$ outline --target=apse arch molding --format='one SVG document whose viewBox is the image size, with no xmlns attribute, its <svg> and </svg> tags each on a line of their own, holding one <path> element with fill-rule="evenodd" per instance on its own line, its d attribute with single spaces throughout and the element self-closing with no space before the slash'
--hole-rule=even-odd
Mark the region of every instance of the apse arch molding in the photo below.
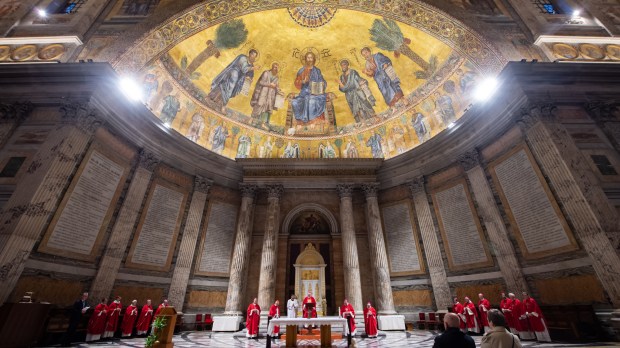
<svg viewBox="0 0 620 348">
<path fill-rule="evenodd" d="M 325 207 L 319 204 L 315 203 L 304 203 L 295 207 L 288 212 L 283 222 L 282 229 L 282 234 L 288 235 L 292 224 L 296 217 L 303 212 L 312 211 L 320 213 L 328 222 L 330 229 L 330 235 L 338 235 L 339 233 L 338 224 L 336 219 L 332 213 Z"/>
</svg>

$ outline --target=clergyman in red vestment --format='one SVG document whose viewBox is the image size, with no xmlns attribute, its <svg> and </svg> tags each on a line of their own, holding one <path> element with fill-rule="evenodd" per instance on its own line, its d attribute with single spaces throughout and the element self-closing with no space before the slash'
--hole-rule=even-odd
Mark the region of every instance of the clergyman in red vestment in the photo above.
<svg viewBox="0 0 620 348">
<path fill-rule="evenodd" d="M 535 335 L 531 331 L 529 327 L 529 323 L 526 315 L 525 314 L 525 309 L 523 305 L 519 299 L 515 297 L 514 293 L 509 293 L 509 296 L 512 301 L 512 310 L 513 314 L 516 319 L 515 321 L 516 329 L 518 330 L 520 338 L 526 340 L 531 339 L 535 339 Z"/>
<path fill-rule="evenodd" d="M 468 331 L 476 333 L 480 333 L 480 328 L 477 310 L 473 302 L 467 296 L 463 299 L 465 300 L 464 307 L 464 313 L 466 320 L 466 327 Z"/>
<path fill-rule="evenodd" d="M 466 332 L 466 322 L 467 322 L 466 318 L 464 314 L 464 306 L 459 302 L 457 297 L 454 298 L 453 313 L 454 313 L 459 317 L 460 321 L 460 330 L 464 332 Z"/>
<path fill-rule="evenodd" d="M 146 304 L 142 308 L 141 313 L 140 311 L 138 322 L 136 327 L 136 331 L 137 335 L 146 335 L 150 325 L 153 314 L 153 310 L 150 299 L 148 299 Z"/>
<path fill-rule="evenodd" d="M 167 299 L 164 299 L 162 303 L 160 304 L 155 312 L 155 317 L 157 317 L 163 308 L 170 306 Z"/>
<path fill-rule="evenodd" d="M 316 306 L 316 301 L 312 295 L 312 291 L 308 291 L 307 295 L 304 299 L 302 303 L 303 309 L 303 317 L 306 318 L 315 318 L 317 317 Z"/>
<path fill-rule="evenodd" d="M 342 306 L 340 308 L 340 316 L 345 319 L 347 319 L 351 335 L 354 336 L 356 331 L 355 320 L 355 311 L 353 307 L 348 301 L 349 300 L 345 299 Z"/>
<path fill-rule="evenodd" d="M 270 321 L 272 319 L 276 319 L 280 318 L 279 300 L 276 300 L 273 305 L 271 305 L 268 315 Z M 277 337 L 279 333 L 280 327 L 277 325 L 275 325 L 272 333 L 272 337 Z"/>
<path fill-rule="evenodd" d="M 109 305 L 107 310 L 108 312 L 108 316 L 105 331 L 102 337 L 105 338 L 110 337 L 114 337 L 116 331 L 118 327 L 119 318 L 122 310 L 121 297 L 117 296 L 115 300 Z"/>
<path fill-rule="evenodd" d="M 89 321 L 87 328 L 86 342 L 95 341 L 100 339 L 105 329 L 107 316 L 107 304 L 106 306 L 107 299 L 103 298 L 97 306 L 95 306 L 94 311 Z"/>
<path fill-rule="evenodd" d="M 261 309 L 257 302 L 257 298 L 254 298 L 253 303 L 250 304 L 247 309 L 246 326 L 247 330 L 246 337 L 251 338 L 258 338 L 258 331 L 260 320 L 260 315 Z"/>
<path fill-rule="evenodd" d="M 479 293 L 478 295 L 479 299 L 478 306 L 478 310 L 481 324 L 484 328 L 484 332 L 486 333 L 490 331 L 491 329 L 489 325 L 488 318 L 488 312 L 491 308 L 490 303 L 487 299 L 485 299 L 483 294 Z"/>
<path fill-rule="evenodd" d="M 501 293 L 500 309 L 504 315 L 508 325 L 509 329 L 513 334 L 518 335 L 518 332 L 516 322 L 519 320 L 512 314 L 512 307 L 513 307 L 511 299 L 507 297 L 505 292 Z"/>
<path fill-rule="evenodd" d="M 524 306 L 525 314 L 528 320 L 530 328 L 535 333 L 537 341 L 544 342 L 551 342 L 551 340 L 545 321 L 544 317 L 536 301 L 532 298 L 525 292 L 522 292 L 523 298 L 522 305 Z"/>
<path fill-rule="evenodd" d="M 368 302 L 366 307 L 364 310 L 364 314 L 365 332 L 369 338 L 376 338 L 378 333 L 377 318 L 377 312 L 372 306 L 370 302 Z"/>
<path fill-rule="evenodd" d="M 126 308 L 125 315 L 124 315 L 121 327 L 122 337 L 128 337 L 132 335 L 134 325 L 136 321 L 138 315 L 137 300 L 133 300 L 130 305 Z"/>
</svg>

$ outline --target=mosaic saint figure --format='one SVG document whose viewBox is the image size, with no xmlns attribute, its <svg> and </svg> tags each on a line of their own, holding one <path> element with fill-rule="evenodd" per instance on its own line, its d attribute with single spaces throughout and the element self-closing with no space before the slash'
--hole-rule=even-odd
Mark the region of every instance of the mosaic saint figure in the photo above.
<svg viewBox="0 0 620 348">
<path fill-rule="evenodd" d="M 455 121 L 456 119 L 456 115 L 452 103 L 452 98 L 446 94 L 441 94 L 438 92 L 434 92 L 435 104 L 435 112 L 441 122 L 446 126 Z"/>
<path fill-rule="evenodd" d="M 251 138 L 246 134 L 244 134 L 239 138 L 238 143 L 239 141 L 236 158 L 245 158 L 249 157 L 250 153 L 251 143 Z"/>
<path fill-rule="evenodd" d="M 277 109 L 275 105 L 276 95 L 277 95 L 282 93 L 279 87 L 279 77 L 277 76 L 279 69 L 279 63 L 273 63 L 271 69 L 263 72 L 258 80 L 254 90 L 250 104 L 252 107 L 252 117 L 258 120 L 259 127 L 269 130 L 269 123 L 272 112 Z"/>
<path fill-rule="evenodd" d="M 143 101 L 148 105 L 150 104 L 153 98 L 156 94 L 159 84 L 157 77 L 158 76 L 154 74 L 150 73 L 145 75 L 143 83 Z"/>
<path fill-rule="evenodd" d="M 342 60 L 340 64 L 342 72 L 340 78 L 336 80 L 339 85 L 339 90 L 344 93 L 349 107 L 353 115 L 356 122 L 373 117 L 375 114 L 373 107 L 376 101 L 374 97 L 370 92 L 367 80 L 363 79 L 356 70 L 349 68 L 349 60 Z"/>
<path fill-rule="evenodd" d="M 215 128 L 213 136 L 212 145 L 212 151 L 217 152 L 215 153 L 221 154 L 224 148 L 226 139 L 229 136 L 227 128 L 223 125 L 220 125 Z"/>
<path fill-rule="evenodd" d="M 363 72 L 370 77 L 373 77 L 377 85 L 383 96 L 385 103 L 392 108 L 399 100 L 403 99 L 404 95 L 400 85 L 400 80 L 394 71 L 391 60 L 380 52 L 373 54 L 368 46 L 361 49 L 361 55 L 365 58 L 366 62 Z"/>
<path fill-rule="evenodd" d="M 470 93 L 476 81 L 477 76 L 475 72 L 469 71 L 463 72 L 463 70 L 461 69 L 457 69 L 456 74 L 459 79 L 459 83 L 460 89 L 462 94 L 466 94 Z"/>
<path fill-rule="evenodd" d="M 238 55 L 225 69 L 213 79 L 211 86 L 211 90 L 208 95 L 209 99 L 222 108 L 222 112 L 225 112 L 225 107 L 230 99 L 240 94 L 247 78 L 250 83 L 253 78 L 255 69 L 261 68 L 253 65 L 258 56 L 258 51 L 252 48 L 247 55 L 243 54 Z"/>
<path fill-rule="evenodd" d="M 171 124 L 173 122 L 181 108 L 181 106 L 178 95 L 178 92 L 175 93 L 164 98 L 164 104 L 162 108 L 160 117 L 163 123 L 167 124 Z"/>
<path fill-rule="evenodd" d="M 345 156 L 347 158 L 358 158 L 359 156 L 358 150 L 357 149 L 354 143 L 351 139 L 349 139 L 345 148 L 345 152 L 344 150 Z"/>
<path fill-rule="evenodd" d="M 290 140 L 285 148 L 283 155 L 282 153 L 282 158 L 298 158 L 300 157 L 298 144 L 296 144 L 292 145 Z"/>
<path fill-rule="evenodd" d="M 291 102 L 295 119 L 299 122 L 306 124 L 316 121 L 324 121 L 325 117 L 327 97 L 325 91 L 327 84 L 320 70 L 315 66 L 316 60 L 316 56 L 312 51 L 308 51 L 304 57 L 304 65 L 297 73 L 295 81 L 295 86 L 300 92 L 297 96 L 293 98 Z"/>
<path fill-rule="evenodd" d="M 382 147 L 382 138 L 380 134 L 376 133 L 375 133 L 371 136 L 370 136 L 366 143 L 366 146 L 370 147 L 372 152 L 373 158 L 383 158 L 384 156 L 383 150 Z"/>
<path fill-rule="evenodd" d="M 201 135 L 204 130 L 205 125 L 204 118 L 198 113 L 197 113 L 192 116 L 192 121 L 186 134 L 186 137 L 190 140 L 196 142 L 199 140 Z"/>
<path fill-rule="evenodd" d="M 416 112 L 412 117 L 412 125 L 418 138 L 420 143 L 422 143 L 430 138 L 431 133 L 430 132 L 430 126 L 425 116 L 421 112 Z"/>
<path fill-rule="evenodd" d="M 273 144 L 270 137 L 269 136 L 263 145 L 259 147 L 259 158 L 270 158 L 272 154 L 273 146 Z"/>
</svg>

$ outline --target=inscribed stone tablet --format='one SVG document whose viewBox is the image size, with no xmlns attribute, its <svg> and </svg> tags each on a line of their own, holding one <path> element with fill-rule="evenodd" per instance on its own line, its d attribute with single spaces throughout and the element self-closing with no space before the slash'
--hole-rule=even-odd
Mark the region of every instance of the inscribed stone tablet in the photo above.
<svg viewBox="0 0 620 348">
<path fill-rule="evenodd" d="M 109 209 L 114 209 L 111 203 L 119 184 L 124 173 L 124 167 L 100 153 L 96 151 L 92 151 L 91 155 L 69 197 L 60 217 L 57 221 L 45 247 L 86 255 L 90 254 Z"/>
<path fill-rule="evenodd" d="M 435 193 L 436 202 L 444 239 L 444 243 L 448 244 L 449 256 L 452 261 L 452 265 L 458 267 L 473 264 L 486 263 L 488 259 L 478 227 L 463 184 L 461 183 L 439 192 Z"/>
<path fill-rule="evenodd" d="M 408 272 L 412 273 L 421 270 L 421 266 L 410 214 L 410 205 L 404 202 L 382 208 L 382 215 L 385 229 L 388 253 L 390 261 L 391 273 L 397 273 Z"/>
<path fill-rule="evenodd" d="M 237 216 L 237 208 L 235 205 L 219 202 L 213 202 L 209 210 L 208 224 L 203 243 L 202 251 L 198 268 L 198 272 L 203 273 L 219 273 L 228 274 L 230 265 L 230 258 L 235 232 Z"/>
<path fill-rule="evenodd" d="M 494 167 L 495 173 L 523 240 L 527 253 L 535 253 L 570 246 L 571 242 L 556 211 L 553 206 L 538 176 L 533 167 L 525 150 L 522 149 Z"/>
</svg>

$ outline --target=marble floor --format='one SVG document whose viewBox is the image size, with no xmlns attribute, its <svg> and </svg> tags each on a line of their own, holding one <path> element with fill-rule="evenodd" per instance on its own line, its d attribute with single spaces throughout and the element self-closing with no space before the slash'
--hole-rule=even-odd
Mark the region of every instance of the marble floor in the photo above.
<svg viewBox="0 0 620 348">
<path fill-rule="evenodd" d="M 265 347 L 267 343 L 266 339 L 250 340 L 238 334 L 229 333 L 195 332 L 191 331 L 175 335 L 173 340 L 174 346 L 178 348 L 201 347 Z M 370 347 L 374 348 L 383 347 L 419 347 L 423 348 L 432 347 L 435 333 L 428 331 L 416 331 L 412 332 L 387 332 L 385 336 L 373 339 L 355 337 L 354 347 Z M 73 346 L 83 348 L 90 347 L 102 348 L 107 347 L 127 347 L 140 348 L 144 347 L 144 338 L 132 338 L 86 344 L 82 343 L 77 343 Z M 609 342 L 589 343 L 576 344 L 523 342 L 523 347 L 620 347 L 620 343 Z M 299 347 L 320 347 L 320 341 L 303 341 L 299 340 Z M 333 342 L 333 347 L 348 347 L 345 339 Z M 285 347 L 284 341 L 278 340 L 270 346 L 275 347 Z M 474 337 L 478 347 L 482 337 Z"/>
</svg>

